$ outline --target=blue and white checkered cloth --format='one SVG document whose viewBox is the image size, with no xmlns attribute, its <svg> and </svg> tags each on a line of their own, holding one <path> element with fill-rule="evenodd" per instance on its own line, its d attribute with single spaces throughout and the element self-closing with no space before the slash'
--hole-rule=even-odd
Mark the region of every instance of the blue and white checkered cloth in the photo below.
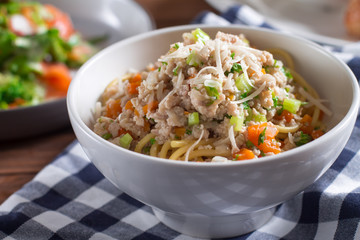
<svg viewBox="0 0 360 240">
<path fill-rule="evenodd" d="M 194 238 L 183 235 L 168 228 L 160 222 L 154 215 L 151 208 L 130 197 L 113 186 L 87 159 L 78 142 L 74 140 L 52 163 L 47 166 L 30 182 L 7 199 L 0 207 L 0 239 L 150 239 L 164 239 L 189 240 Z M 341 240 L 360 239 L 360 121 L 359 116 L 350 139 L 340 156 L 327 172 L 317 181 L 300 194 L 277 207 L 275 214 L 267 224 L 254 232 L 232 239 L 307 239 L 317 239 L 322 240 L 337 239 Z M 210 12 L 203 13 L 196 18 L 195 23 L 216 24 L 222 25 L 231 23 L 276 28 L 265 23 L 263 17 L 247 6 L 238 6 L 230 9 L 220 17 Z M 355 45 L 341 48 L 327 47 L 347 63 L 359 80 L 360 76 L 360 60 Z M 355 49 L 352 54 L 348 49 Z"/>
</svg>

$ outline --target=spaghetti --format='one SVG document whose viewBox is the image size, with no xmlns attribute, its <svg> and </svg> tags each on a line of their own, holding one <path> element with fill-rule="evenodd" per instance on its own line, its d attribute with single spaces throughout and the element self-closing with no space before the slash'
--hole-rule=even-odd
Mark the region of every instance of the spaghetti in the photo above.
<svg viewBox="0 0 360 240">
<path fill-rule="evenodd" d="M 169 51 L 155 62 L 142 71 L 129 72 L 122 79 L 113 81 L 106 88 L 95 108 L 96 123 L 94 125 L 94 131 L 105 139 L 125 148 L 156 157 L 182 161 L 215 162 L 237 161 L 262 157 L 277 154 L 310 142 L 324 134 L 326 129 L 322 121 L 323 114 L 331 115 L 331 111 L 324 105 L 317 92 L 294 70 L 295 64 L 289 53 L 280 49 L 259 50 L 251 47 L 244 35 L 234 35 L 218 32 L 214 40 L 199 28 L 191 32 L 183 34 L 183 41 L 171 45 Z"/>
</svg>

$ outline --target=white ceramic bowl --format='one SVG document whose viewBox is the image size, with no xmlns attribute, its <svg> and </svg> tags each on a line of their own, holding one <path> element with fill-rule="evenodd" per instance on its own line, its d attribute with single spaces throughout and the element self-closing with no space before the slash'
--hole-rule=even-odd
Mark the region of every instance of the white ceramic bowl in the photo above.
<svg viewBox="0 0 360 240">
<path fill-rule="evenodd" d="M 67 99 L 70 120 L 79 141 L 89 158 L 102 173 L 122 191 L 152 207 L 156 215 L 163 223 L 180 232 L 198 237 L 227 237 L 239 235 L 249 232 L 261 226 L 271 218 L 275 206 L 293 197 L 311 184 L 325 172 L 336 159 L 347 142 L 354 125 L 359 105 L 359 92 L 356 78 L 345 64 L 314 43 L 295 37 L 267 30 L 235 26 L 231 27 L 216 27 L 200 26 L 213 37 L 218 30 L 229 33 L 244 33 L 252 44 L 262 49 L 270 47 L 283 48 L 294 56 L 296 68 L 319 93 L 322 98 L 329 100 L 329 106 L 333 113 L 333 117 L 325 119 L 330 129 L 326 134 L 310 143 L 272 157 L 229 163 L 195 163 L 167 160 L 139 154 L 119 147 L 97 136 L 92 130 L 93 117 L 92 112 L 96 101 L 109 82 L 125 73 L 130 68 L 141 69 L 167 51 L 170 44 L 182 40 L 181 34 L 198 26 L 180 26 L 150 32 L 118 42 L 95 56 L 82 67 L 71 84 Z"/>
<path fill-rule="evenodd" d="M 106 40 L 96 46 L 102 48 L 125 38 L 154 29 L 154 24 L 148 13 L 135 2 L 131 0 L 104 0 L 100 1 L 96 0 L 38 0 L 38 2 L 45 4 L 52 4 L 67 13 L 71 18 L 75 27 L 86 39 L 90 39 L 101 36 L 107 36 Z M 7 110 L 0 110 L 0 141 L 14 140 L 33 136 L 65 128 L 70 125 L 66 107 L 65 97 L 53 100 L 48 100 L 38 105 Z"/>
</svg>

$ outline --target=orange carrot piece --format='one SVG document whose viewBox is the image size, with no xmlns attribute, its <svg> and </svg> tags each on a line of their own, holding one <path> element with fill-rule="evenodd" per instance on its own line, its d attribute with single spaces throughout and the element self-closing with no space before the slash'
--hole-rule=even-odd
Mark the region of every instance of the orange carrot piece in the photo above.
<svg viewBox="0 0 360 240">
<path fill-rule="evenodd" d="M 121 103 L 120 99 L 115 99 L 117 100 L 111 99 L 107 102 L 106 107 L 106 116 L 114 119 L 119 116 L 120 113 L 122 112 Z"/>
<path fill-rule="evenodd" d="M 148 111 L 152 111 L 156 109 L 158 106 L 158 101 L 155 100 L 148 103 L 148 104 L 143 107 L 143 113 L 146 114 L 147 114 Z"/>
<path fill-rule="evenodd" d="M 124 108 L 127 110 L 133 110 L 134 108 L 132 103 L 129 99 L 129 101 L 126 102 L 128 103 L 126 103 Z"/>
<path fill-rule="evenodd" d="M 65 96 L 71 81 L 71 77 L 70 72 L 66 65 L 61 63 L 46 64 L 44 63 L 42 64 L 43 68 L 43 73 L 42 77 L 45 82 L 48 86 L 61 93 Z"/>
<path fill-rule="evenodd" d="M 138 94 L 138 87 L 140 86 L 141 82 L 129 82 L 129 84 L 127 86 L 127 91 L 131 94 Z"/>
<path fill-rule="evenodd" d="M 248 139 L 257 147 L 262 151 L 265 153 L 270 152 L 277 154 L 281 152 L 281 150 L 273 140 L 278 133 L 279 131 L 273 124 L 269 123 L 264 123 L 260 124 L 254 125 L 248 127 Z M 265 129 L 265 133 L 262 140 L 260 142 L 259 140 L 261 133 L 262 135 Z"/>
<path fill-rule="evenodd" d="M 242 160 L 251 159 L 255 158 L 255 157 L 254 153 L 250 150 L 245 148 L 240 149 L 237 153 L 236 151 L 233 155 L 233 158 L 236 160 Z"/>
<path fill-rule="evenodd" d="M 288 111 L 287 110 L 283 110 L 281 114 L 282 115 L 275 115 L 275 119 L 280 120 L 285 119 L 285 120 L 288 124 L 294 117 L 294 115 Z"/>
<path fill-rule="evenodd" d="M 320 130 L 315 130 L 313 131 L 312 131 L 311 135 L 313 139 L 317 139 L 318 138 L 324 134 L 324 131 Z"/>
</svg>

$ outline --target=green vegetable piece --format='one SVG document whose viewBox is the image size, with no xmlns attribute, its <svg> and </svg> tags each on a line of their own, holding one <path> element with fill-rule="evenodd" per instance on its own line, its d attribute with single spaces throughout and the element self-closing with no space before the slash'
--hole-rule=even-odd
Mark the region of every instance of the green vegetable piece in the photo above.
<svg viewBox="0 0 360 240">
<path fill-rule="evenodd" d="M 208 95 L 215 98 L 216 99 L 218 99 L 219 95 L 219 93 L 217 89 L 218 88 L 213 87 L 205 86 L 205 89 Z"/>
<path fill-rule="evenodd" d="M 264 143 L 265 137 L 265 135 L 267 127 L 265 127 L 263 131 L 259 134 L 258 143 L 259 146 L 261 143 Z"/>
<path fill-rule="evenodd" d="M 119 142 L 120 146 L 124 148 L 129 149 L 131 143 L 133 139 L 131 135 L 128 133 L 126 133 L 126 134 L 122 136 L 119 140 Z"/>
<path fill-rule="evenodd" d="M 241 131 L 243 126 L 244 121 L 244 117 L 240 115 L 241 116 L 235 117 L 237 116 L 232 116 L 230 119 L 230 124 L 233 125 L 234 125 L 234 130 L 237 131 Z"/>
<path fill-rule="evenodd" d="M 209 35 L 199 28 L 196 28 L 193 32 L 192 30 L 192 35 L 195 37 L 196 41 L 200 41 L 199 40 L 204 42 L 205 41 L 210 39 Z"/>
<path fill-rule="evenodd" d="M 238 73 L 242 72 L 242 68 L 240 64 L 236 63 L 234 63 L 230 71 L 232 73 L 238 72 Z"/>
<path fill-rule="evenodd" d="M 244 73 L 239 76 L 240 77 L 235 78 L 235 84 L 239 91 L 243 93 L 246 93 L 252 90 L 253 88 L 248 82 Z"/>
<path fill-rule="evenodd" d="M 288 111 L 294 114 L 298 111 L 302 103 L 301 101 L 296 99 L 290 98 L 286 98 L 285 100 L 284 98 L 283 105 L 283 109 Z"/>
<path fill-rule="evenodd" d="M 151 138 L 150 141 L 151 146 L 152 145 L 156 143 L 156 142 L 155 138 Z"/>
<path fill-rule="evenodd" d="M 197 112 L 192 112 L 194 113 L 190 113 L 188 117 L 188 125 L 190 126 L 199 124 L 200 120 L 199 122 L 199 113 Z"/>
<path fill-rule="evenodd" d="M 253 121 L 258 122 L 267 122 L 266 116 L 262 114 L 256 114 L 254 115 L 253 116 Z"/>
<path fill-rule="evenodd" d="M 110 139 L 112 136 L 112 134 L 110 133 L 106 133 L 102 135 L 102 139 L 103 138 L 106 140 Z"/>
<path fill-rule="evenodd" d="M 173 69 L 173 72 L 174 76 L 178 76 L 178 70 L 179 66 L 177 66 L 177 67 Z"/>
<path fill-rule="evenodd" d="M 246 143 L 247 148 L 249 148 L 249 149 L 254 147 L 255 145 L 249 140 L 247 140 Z"/>
<path fill-rule="evenodd" d="M 289 69 L 288 69 L 284 67 L 282 67 L 281 70 L 285 75 L 288 79 L 293 79 L 293 77 Z"/>
<path fill-rule="evenodd" d="M 201 63 L 199 59 L 199 57 L 193 49 L 188 57 L 187 56 L 186 63 L 191 66 L 198 67 Z"/>
<path fill-rule="evenodd" d="M 311 141 L 312 139 L 312 137 L 310 135 L 306 134 L 304 134 L 301 130 L 300 135 L 300 137 L 298 141 L 295 141 L 296 146 L 300 146 L 305 144 Z"/>
</svg>

